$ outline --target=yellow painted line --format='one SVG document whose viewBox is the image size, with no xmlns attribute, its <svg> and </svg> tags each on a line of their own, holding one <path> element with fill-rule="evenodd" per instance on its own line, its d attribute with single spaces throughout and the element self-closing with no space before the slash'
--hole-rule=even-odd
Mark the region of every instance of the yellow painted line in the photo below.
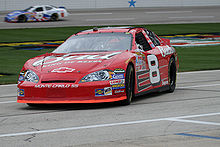
<svg viewBox="0 0 220 147">
<path fill-rule="evenodd" d="M 29 42 L 15 43 L 0 43 L 0 46 L 14 46 L 27 45 L 38 45 L 46 43 L 62 43 L 65 41 L 50 41 L 48 42 Z"/>
</svg>

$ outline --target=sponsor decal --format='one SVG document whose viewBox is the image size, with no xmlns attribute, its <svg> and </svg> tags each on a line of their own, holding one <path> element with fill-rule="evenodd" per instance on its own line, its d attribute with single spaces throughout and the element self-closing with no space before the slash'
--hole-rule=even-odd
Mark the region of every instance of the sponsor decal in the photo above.
<svg viewBox="0 0 220 147">
<path fill-rule="evenodd" d="M 157 46 L 160 51 L 162 56 L 164 57 L 168 55 L 172 54 L 176 51 L 175 50 L 173 47 L 169 47 L 168 45 L 164 47 L 158 46 Z"/>
<path fill-rule="evenodd" d="M 114 90 L 119 89 L 124 89 L 125 88 L 125 84 L 119 84 L 115 85 L 112 85 L 112 89 Z"/>
<path fill-rule="evenodd" d="M 66 67 L 59 67 L 61 68 L 54 69 L 50 72 L 62 73 L 73 72 L 75 69 L 70 68 Z"/>
<path fill-rule="evenodd" d="M 24 81 L 25 80 L 23 75 L 20 75 L 18 79 L 18 81 Z"/>
<path fill-rule="evenodd" d="M 125 79 L 117 79 L 119 80 L 114 80 L 110 81 L 110 85 L 124 84 L 125 83 Z"/>
<path fill-rule="evenodd" d="M 123 89 L 119 89 L 121 90 L 115 90 L 114 93 L 116 94 L 120 93 L 124 93 L 126 91 Z"/>
<path fill-rule="evenodd" d="M 95 96 L 107 96 L 112 95 L 112 87 L 104 87 L 106 88 L 99 89 L 95 89 Z"/>
<path fill-rule="evenodd" d="M 112 87 L 105 87 L 104 90 L 104 95 L 108 96 L 106 95 L 112 95 Z"/>
<path fill-rule="evenodd" d="M 112 59 L 110 58 L 116 55 L 122 53 L 120 52 L 114 52 L 114 53 L 103 55 L 74 55 L 76 56 L 69 54 L 62 56 L 57 57 L 55 56 L 50 56 L 43 58 L 45 59 L 39 60 L 37 61 L 32 64 L 34 67 L 44 64 L 42 65 L 53 64 L 61 61 L 65 61 L 69 62 L 67 61 L 78 60 L 92 60 L 101 61 L 98 59 Z"/>
<path fill-rule="evenodd" d="M 144 54 L 140 52 L 136 52 L 135 54 L 136 58 L 136 71 L 139 71 L 146 70 L 146 58 Z"/>
<path fill-rule="evenodd" d="M 124 79 L 124 74 L 113 74 L 112 77 L 112 79 Z"/>
<path fill-rule="evenodd" d="M 104 89 L 95 89 L 95 96 L 104 96 Z"/>
<path fill-rule="evenodd" d="M 125 73 L 125 70 L 120 68 L 118 68 L 114 70 L 115 75 L 116 74 L 120 74 Z"/>
<path fill-rule="evenodd" d="M 166 79 L 162 79 L 162 85 L 168 85 L 169 84 L 168 79 L 169 78 L 164 78 Z"/>
<path fill-rule="evenodd" d="M 18 96 L 22 96 L 23 97 L 25 93 L 24 94 L 24 89 L 18 89 Z"/>
<path fill-rule="evenodd" d="M 77 88 L 80 86 L 77 84 L 38 84 L 33 87 L 37 88 Z"/>
</svg>

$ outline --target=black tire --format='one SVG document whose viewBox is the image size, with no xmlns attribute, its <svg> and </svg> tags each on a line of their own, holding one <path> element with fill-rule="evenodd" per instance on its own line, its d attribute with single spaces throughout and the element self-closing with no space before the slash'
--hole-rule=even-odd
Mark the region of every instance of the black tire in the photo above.
<svg viewBox="0 0 220 147">
<path fill-rule="evenodd" d="M 39 107 L 39 104 L 29 103 L 27 103 L 28 106 L 33 107 Z"/>
<path fill-rule="evenodd" d="M 18 16 L 18 22 L 23 23 L 23 22 L 27 22 L 27 17 L 25 15 L 22 15 Z"/>
<path fill-rule="evenodd" d="M 172 93 L 173 92 L 174 92 L 176 85 L 176 79 L 177 75 L 176 70 L 176 65 L 175 60 L 172 56 L 169 62 L 168 77 L 169 87 L 168 92 Z"/>
<path fill-rule="evenodd" d="M 49 19 L 52 21 L 58 21 L 58 14 L 52 14 L 51 18 Z"/>
<path fill-rule="evenodd" d="M 126 96 L 127 98 L 125 100 L 121 101 L 122 105 L 129 105 L 134 97 L 134 78 L 135 74 L 134 73 L 134 69 L 132 65 L 128 65 L 127 69 L 126 70 L 125 86 L 126 90 Z"/>
</svg>

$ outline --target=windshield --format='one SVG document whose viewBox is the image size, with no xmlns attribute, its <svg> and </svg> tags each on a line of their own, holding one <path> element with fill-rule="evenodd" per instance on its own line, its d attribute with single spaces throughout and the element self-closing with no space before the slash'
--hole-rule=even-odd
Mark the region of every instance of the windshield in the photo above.
<svg viewBox="0 0 220 147">
<path fill-rule="evenodd" d="M 30 7 L 26 9 L 23 11 L 28 11 L 34 7 Z"/>
<path fill-rule="evenodd" d="M 72 36 L 61 45 L 55 50 L 54 49 L 53 53 L 62 53 L 81 52 L 90 52 L 109 51 L 128 50 L 132 49 L 131 48 L 131 34 L 123 33 L 97 33 L 93 34 L 89 34 Z"/>
</svg>

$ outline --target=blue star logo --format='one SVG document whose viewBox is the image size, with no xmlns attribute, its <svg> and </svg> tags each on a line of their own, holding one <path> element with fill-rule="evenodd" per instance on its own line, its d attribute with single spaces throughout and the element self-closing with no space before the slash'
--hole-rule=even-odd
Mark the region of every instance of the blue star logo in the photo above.
<svg viewBox="0 0 220 147">
<path fill-rule="evenodd" d="M 135 7 L 135 5 L 136 1 L 132 0 L 127 2 L 130 3 L 129 7 L 133 7 L 131 6 Z"/>
</svg>

